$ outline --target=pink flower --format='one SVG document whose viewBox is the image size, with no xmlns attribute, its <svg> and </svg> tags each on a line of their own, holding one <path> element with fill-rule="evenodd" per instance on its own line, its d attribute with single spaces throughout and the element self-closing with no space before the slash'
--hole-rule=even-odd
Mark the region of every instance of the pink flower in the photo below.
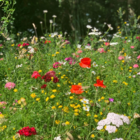
<svg viewBox="0 0 140 140">
<path fill-rule="evenodd" d="M 139 67 L 138 64 L 134 64 L 133 67 L 134 68 L 138 68 Z"/>
<path fill-rule="evenodd" d="M 111 44 L 109 42 L 105 42 L 105 46 L 109 46 Z"/>
<path fill-rule="evenodd" d="M 140 55 L 136 58 L 139 59 L 140 59 Z"/>
<path fill-rule="evenodd" d="M 136 47 L 132 46 L 129 48 L 133 49 Z"/>
<path fill-rule="evenodd" d="M 53 68 L 57 68 L 62 65 L 60 64 L 62 63 L 56 62 L 53 64 Z"/>
<path fill-rule="evenodd" d="M 124 56 L 119 56 L 118 58 L 119 60 L 123 60 L 124 58 Z"/>
<path fill-rule="evenodd" d="M 69 61 L 73 60 L 72 57 L 69 57 L 64 59 L 67 61 Z"/>
<path fill-rule="evenodd" d="M 0 58 L 0 62 L 1 61 L 5 58 Z"/>
<path fill-rule="evenodd" d="M 8 88 L 10 90 L 16 86 L 15 83 L 11 82 L 9 82 L 5 84 L 5 88 Z"/>
<path fill-rule="evenodd" d="M 76 55 L 77 58 L 81 56 L 77 55 Z"/>
<path fill-rule="evenodd" d="M 38 71 L 34 71 L 31 77 L 37 79 L 38 77 L 42 77 L 41 76 Z"/>
<path fill-rule="evenodd" d="M 104 48 L 100 48 L 97 50 L 101 53 L 104 53 L 105 52 Z"/>
<path fill-rule="evenodd" d="M 82 50 L 78 50 L 77 53 L 82 53 Z"/>
</svg>

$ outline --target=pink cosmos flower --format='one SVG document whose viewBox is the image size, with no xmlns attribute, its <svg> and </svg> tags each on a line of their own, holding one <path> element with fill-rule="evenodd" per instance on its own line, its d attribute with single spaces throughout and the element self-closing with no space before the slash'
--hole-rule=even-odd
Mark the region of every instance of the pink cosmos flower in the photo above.
<svg viewBox="0 0 140 140">
<path fill-rule="evenodd" d="M 34 71 L 31 77 L 37 79 L 38 77 L 42 77 L 41 76 L 38 71 Z"/>
<path fill-rule="evenodd" d="M 82 50 L 78 50 L 77 53 L 82 53 Z"/>
<path fill-rule="evenodd" d="M 15 83 L 11 82 L 9 82 L 5 84 L 5 88 L 8 88 L 10 90 L 16 86 Z"/>
<path fill-rule="evenodd" d="M 112 102 L 115 100 L 113 98 L 109 98 L 109 101 Z"/>
<path fill-rule="evenodd" d="M 133 49 L 136 47 L 132 46 L 129 48 Z"/>
<path fill-rule="evenodd" d="M 0 58 L 0 62 L 1 61 L 5 58 Z"/>
<path fill-rule="evenodd" d="M 77 58 L 81 56 L 77 55 L 76 55 Z"/>
<path fill-rule="evenodd" d="M 104 48 L 100 48 L 97 50 L 101 53 L 104 53 L 105 52 Z"/>
<path fill-rule="evenodd" d="M 111 44 L 109 42 L 105 42 L 105 46 L 109 46 Z"/>
<path fill-rule="evenodd" d="M 140 59 L 140 55 L 136 58 L 139 59 Z"/>
<path fill-rule="evenodd" d="M 67 61 L 69 61 L 73 60 L 72 57 L 69 57 L 64 59 Z"/>
<path fill-rule="evenodd" d="M 57 68 L 62 65 L 60 64 L 62 63 L 56 62 L 53 64 L 53 68 Z"/>
<path fill-rule="evenodd" d="M 133 67 L 134 68 L 138 68 L 139 67 L 138 64 L 134 64 Z"/>
<path fill-rule="evenodd" d="M 119 60 L 123 60 L 124 58 L 124 56 L 119 56 L 118 58 Z"/>
</svg>

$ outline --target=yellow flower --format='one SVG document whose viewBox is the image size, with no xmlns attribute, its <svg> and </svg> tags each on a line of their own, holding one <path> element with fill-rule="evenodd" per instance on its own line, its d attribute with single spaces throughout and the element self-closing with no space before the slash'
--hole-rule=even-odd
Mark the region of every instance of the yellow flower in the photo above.
<svg viewBox="0 0 140 140">
<path fill-rule="evenodd" d="M 124 53 L 124 56 L 126 56 L 126 53 Z"/>
<path fill-rule="evenodd" d="M 65 122 L 66 125 L 70 125 L 70 122 L 68 121 Z"/>
<path fill-rule="evenodd" d="M 64 106 L 60 105 L 59 104 L 58 108 L 62 108 Z"/>
<path fill-rule="evenodd" d="M 121 32 L 118 33 L 121 34 Z"/>
<path fill-rule="evenodd" d="M 12 140 L 16 140 L 15 136 L 11 137 L 14 139 Z"/>
<path fill-rule="evenodd" d="M 0 114 L 0 118 L 4 118 L 4 115 L 2 114 Z"/>
<path fill-rule="evenodd" d="M 99 115 L 94 115 L 94 118 L 97 118 L 98 116 Z"/>
<path fill-rule="evenodd" d="M 105 100 L 105 103 L 109 103 L 109 100 Z"/>
<path fill-rule="evenodd" d="M 98 99 L 98 102 L 102 101 L 100 100 L 102 99 Z"/>
<path fill-rule="evenodd" d="M 110 50 L 107 51 L 110 52 Z"/>
<path fill-rule="evenodd" d="M 18 36 L 21 34 L 17 33 L 17 37 Z"/>
<path fill-rule="evenodd" d="M 87 116 L 91 116 L 90 112 L 89 114 L 88 112 Z"/>
<path fill-rule="evenodd" d="M 100 111 L 100 115 L 103 115 L 102 111 L 101 113 Z"/>
<path fill-rule="evenodd" d="M 44 90 L 41 90 L 41 93 L 44 93 Z"/>
<path fill-rule="evenodd" d="M 77 84 L 81 86 L 82 84 L 83 83 L 79 83 Z"/>
<path fill-rule="evenodd" d="M 129 70 L 129 72 L 132 72 L 132 70 Z"/>
<path fill-rule="evenodd" d="M 51 91 L 54 92 L 54 93 L 58 91 L 55 89 Z"/>
<path fill-rule="evenodd" d="M 98 122 L 98 119 L 94 119 L 95 122 Z"/>
<path fill-rule="evenodd" d="M 68 98 L 72 99 L 75 97 L 71 96 Z"/>
<path fill-rule="evenodd" d="M 73 114 L 76 116 L 78 116 L 80 114 L 76 112 L 76 113 Z"/>
<path fill-rule="evenodd" d="M 54 106 L 52 106 L 52 109 L 56 109 L 56 107 Z"/>
<path fill-rule="evenodd" d="M 131 76 L 127 77 L 130 78 L 131 78 Z"/>
<path fill-rule="evenodd" d="M 76 105 L 74 104 L 70 104 L 71 107 L 74 107 Z"/>
<path fill-rule="evenodd" d="M 127 22 L 124 22 L 125 25 Z"/>
<path fill-rule="evenodd" d="M 119 29 L 120 27 L 121 26 L 116 27 Z"/>
<path fill-rule="evenodd" d="M 14 46 L 14 44 L 11 44 L 11 46 Z"/>
<path fill-rule="evenodd" d="M 126 103 L 128 104 L 129 107 L 130 105 L 130 103 Z"/>
<path fill-rule="evenodd" d="M 127 86 L 129 84 L 125 82 L 122 83 L 125 84 Z"/>
<path fill-rule="evenodd" d="M 46 103 L 49 99 L 49 98 L 48 96 L 46 99 Z"/>
<path fill-rule="evenodd" d="M 56 52 L 56 54 L 59 54 L 59 52 Z"/>
<path fill-rule="evenodd" d="M 129 69 L 132 69 L 132 67 L 129 67 Z"/>
<path fill-rule="evenodd" d="M 124 38 L 127 39 L 127 37 Z"/>
<path fill-rule="evenodd" d="M 96 136 L 93 134 L 92 133 L 90 137 L 93 138 Z"/>
<path fill-rule="evenodd" d="M 117 132 L 119 130 L 117 129 L 114 131 Z"/>
<path fill-rule="evenodd" d="M 40 101 L 40 98 L 36 98 L 36 101 Z"/>
<path fill-rule="evenodd" d="M 101 100 L 102 100 L 106 97 L 104 97 L 102 95 Z"/>
<path fill-rule="evenodd" d="M 21 102 L 25 102 L 25 98 L 21 97 L 20 101 L 21 99 Z"/>
<path fill-rule="evenodd" d="M 100 76 L 97 76 L 96 79 L 100 79 Z"/>
<path fill-rule="evenodd" d="M 79 112 L 79 110 L 77 109 L 75 109 L 74 112 Z"/>
<path fill-rule="evenodd" d="M 41 70 L 37 71 L 40 73 L 43 71 Z"/>
<path fill-rule="evenodd" d="M 122 64 L 123 63 L 126 61 L 122 60 Z"/>
<path fill-rule="evenodd" d="M 48 36 L 51 37 L 51 35 Z"/>
<path fill-rule="evenodd" d="M 55 95 L 51 95 L 50 97 L 51 99 L 55 98 Z"/>
<path fill-rule="evenodd" d="M 33 92 L 30 96 L 33 98 L 37 97 L 36 96 L 35 92 L 34 94 Z"/>
<path fill-rule="evenodd" d="M 58 125 L 60 122 L 60 120 L 55 120 L 55 123 Z"/>
<path fill-rule="evenodd" d="M 18 100 L 18 104 L 21 104 L 21 100 Z"/>
<path fill-rule="evenodd" d="M 57 84 L 57 87 L 60 87 L 60 84 Z"/>
<path fill-rule="evenodd" d="M 14 88 L 14 92 L 17 92 L 19 90 L 15 89 Z"/>
<path fill-rule="evenodd" d="M 52 54 L 52 57 L 56 56 L 54 55 L 56 54 Z"/>
<path fill-rule="evenodd" d="M 107 63 L 106 61 L 105 63 Z"/>
<path fill-rule="evenodd" d="M 15 130 L 15 128 L 12 129 Z"/>
<path fill-rule="evenodd" d="M 113 83 L 117 83 L 117 80 L 113 80 Z"/>
<path fill-rule="evenodd" d="M 63 109 L 64 112 L 68 113 L 69 111 L 69 109 L 66 105 Z"/>
</svg>

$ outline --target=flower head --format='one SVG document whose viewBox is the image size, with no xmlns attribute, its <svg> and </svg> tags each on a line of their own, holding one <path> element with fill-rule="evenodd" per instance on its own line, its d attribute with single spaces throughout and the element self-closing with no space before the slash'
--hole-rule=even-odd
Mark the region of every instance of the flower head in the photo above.
<svg viewBox="0 0 140 140">
<path fill-rule="evenodd" d="M 96 87 L 100 87 L 105 88 L 107 87 L 103 84 L 103 80 L 101 80 L 97 79 L 95 84 L 93 85 Z"/>
<path fill-rule="evenodd" d="M 5 88 L 8 88 L 10 90 L 16 86 L 15 83 L 11 82 L 9 82 L 5 84 Z"/>
<path fill-rule="evenodd" d="M 134 64 L 133 67 L 134 68 L 138 68 L 140 66 L 138 64 Z"/>
<path fill-rule="evenodd" d="M 41 76 L 38 71 L 34 71 L 31 77 L 37 79 L 38 77 L 42 77 Z"/>
<path fill-rule="evenodd" d="M 86 58 L 81 59 L 81 62 L 78 64 L 83 68 L 90 68 L 91 66 L 91 59 L 86 57 Z"/>
<path fill-rule="evenodd" d="M 82 94 L 84 92 L 82 88 L 82 86 L 78 85 L 72 85 L 71 89 L 71 93 L 80 94 Z"/>
</svg>

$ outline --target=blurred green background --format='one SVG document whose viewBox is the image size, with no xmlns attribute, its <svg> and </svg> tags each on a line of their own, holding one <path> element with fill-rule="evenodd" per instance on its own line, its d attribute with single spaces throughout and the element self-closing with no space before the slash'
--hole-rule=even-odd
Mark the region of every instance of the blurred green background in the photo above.
<svg viewBox="0 0 140 140">
<path fill-rule="evenodd" d="M 49 31 L 49 20 L 54 18 L 51 17 L 55 15 L 57 16 L 55 24 L 56 31 L 58 32 L 62 31 L 64 33 L 65 31 L 75 39 L 75 37 L 83 37 L 85 36 L 87 31 L 86 26 L 86 25 L 90 25 L 99 29 L 104 32 L 107 28 L 107 26 L 103 27 L 104 22 L 108 23 L 106 24 L 111 24 L 114 28 L 113 32 L 111 33 L 116 32 L 117 26 L 119 26 L 120 22 L 117 11 L 121 6 L 126 12 L 124 16 L 124 20 L 128 21 L 129 17 L 133 15 L 134 13 L 138 16 L 140 12 L 140 7 L 139 9 L 140 1 L 140 0 L 17 0 L 17 4 L 15 6 L 14 19 L 15 17 L 13 32 L 17 33 L 18 31 L 22 32 L 27 31 L 32 33 L 29 34 L 35 34 L 29 30 L 33 28 L 32 24 L 33 22 L 37 26 L 37 30 L 38 36 L 42 36 L 43 34 L 41 30 L 40 23 L 40 21 L 42 21 L 44 27 L 44 15 L 43 10 L 47 10 L 48 11 L 47 16 L 47 28 Z M 1 9 L 0 13 L 0 17 L 2 17 L 3 13 Z"/>
</svg>

